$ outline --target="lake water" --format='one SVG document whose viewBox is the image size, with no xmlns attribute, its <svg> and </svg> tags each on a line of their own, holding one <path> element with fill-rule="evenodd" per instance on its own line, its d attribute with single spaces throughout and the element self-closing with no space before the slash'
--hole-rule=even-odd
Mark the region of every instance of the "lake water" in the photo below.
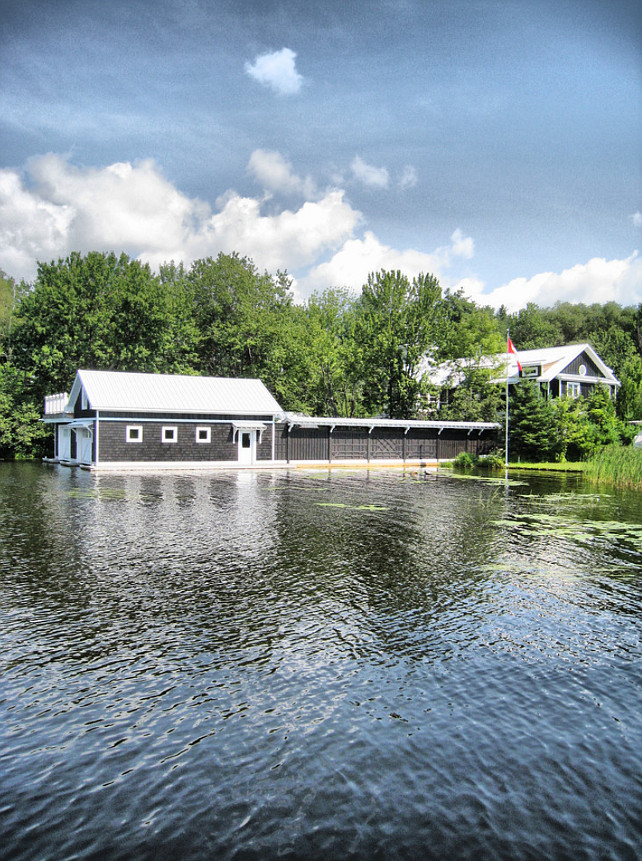
<svg viewBox="0 0 642 861">
<path fill-rule="evenodd" d="M 516 484 L 394 471 L 311 471 L 105 476 L 36 464 L 0 464 L 0 856 L 4 859 L 570 859 L 639 859 L 642 854 L 642 495 L 586 486 L 575 477 L 523 478 Z"/>
</svg>

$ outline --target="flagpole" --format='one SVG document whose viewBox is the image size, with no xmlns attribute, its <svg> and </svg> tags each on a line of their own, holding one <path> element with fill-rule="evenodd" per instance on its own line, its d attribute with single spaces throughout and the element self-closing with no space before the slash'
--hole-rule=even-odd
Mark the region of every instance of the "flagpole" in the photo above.
<svg viewBox="0 0 642 861">
<path fill-rule="evenodd" d="M 510 337 L 509 330 L 507 330 L 507 345 L 506 382 L 506 390 L 505 397 L 506 403 L 505 426 L 505 470 L 508 471 L 509 457 L 509 386 L 508 382 L 509 376 L 509 369 L 510 355 L 509 351 Z"/>
</svg>

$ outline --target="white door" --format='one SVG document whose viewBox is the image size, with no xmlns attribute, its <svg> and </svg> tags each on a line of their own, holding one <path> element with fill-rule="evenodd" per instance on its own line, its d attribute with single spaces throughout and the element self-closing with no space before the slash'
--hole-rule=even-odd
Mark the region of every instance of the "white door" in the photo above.
<svg viewBox="0 0 642 861">
<path fill-rule="evenodd" d="M 238 430 L 238 461 L 240 465 L 251 465 L 255 463 L 256 455 L 256 431 L 250 430 Z"/>
<path fill-rule="evenodd" d="M 92 435 L 88 428 L 78 428 L 76 432 L 77 436 L 77 458 L 80 463 L 85 464 L 91 464 L 92 460 Z"/>
<path fill-rule="evenodd" d="M 71 430 L 67 427 L 58 427 L 58 444 L 57 455 L 60 460 L 64 460 L 66 461 L 70 459 L 70 440 Z"/>
</svg>

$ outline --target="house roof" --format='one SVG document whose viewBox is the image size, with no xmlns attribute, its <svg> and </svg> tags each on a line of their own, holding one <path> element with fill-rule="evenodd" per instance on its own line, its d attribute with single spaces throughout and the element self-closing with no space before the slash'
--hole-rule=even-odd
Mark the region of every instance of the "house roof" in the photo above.
<svg viewBox="0 0 642 861">
<path fill-rule="evenodd" d="M 556 347 L 517 351 L 517 355 L 509 354 L 508 369 L 509 379 L 518 378 L 518 371 L 517 358 L 522 366 L 535 365 L 541 366 L 541 373 L 536 379 L 540 382 L 550 382 L 563 372 L 573 360 L 585 352 L 604 376 L 604 381 L 617 386 L 619 382 L 611 370 L 601 359 L 589 343 L 583 343 Z"/>
<path fill-rule="evenodd" d="M 73 404 L 83 388 L 89 405 L 92 409 L 123 412 L 168 413 L 205 413 L 235 415 L 273 415 L 281 413 L 281 407 L 259 379 L 226 378 L 87 370 L 78 370 L 69 398 L 69 406 Z"/>
<path fill-rule="evenodd" d="M 611 370 L 600 358 L 590 344 L 584 343 L 555 347 L 526 350 L 518 350 L 516 354 L 499 354 L 495 356 L 484 356 L 474 359 L 456 359 L 425 369 L 430 382 L 439 387 L 447 383 L 457 386 L 464 379 L 467 368 L 472 367 L 496 370 L 497 375 L 491 382 L 505 382 L 507 374 L 509 382 L 513 383 L 519 380 L 518 359 L 522 366 L 540 366 L 541 372 L 535 379 L 539 382 L 546 383 L 551 381 L 561 374 L 572 379 L 580 379 L 580 375 L 564 374 L 565 369 L 582 353 L 586 354 L 603 375 L 599 380 L 617 387 L 620 383 Z M 588 375 L 584 378 L 592 380 L 598 379 Z"/>
</svg>

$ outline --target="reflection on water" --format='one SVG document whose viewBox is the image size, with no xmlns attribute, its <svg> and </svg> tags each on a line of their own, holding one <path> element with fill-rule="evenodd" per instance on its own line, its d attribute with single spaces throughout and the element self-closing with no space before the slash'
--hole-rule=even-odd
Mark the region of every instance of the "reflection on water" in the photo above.
<svg viewBox="0 0 642 861">
<path fill-rule="evenodd" d="M 507 858 L 636 858 L 640 855 L 642 810 L 642 503 L 636 494 L 600 493 L 567 477 L 505 485 L 395 471 L 312 471 L 100 476 L 62 468 L 0 464 L 0 837 L 6 858 Z"/>
</svg>

